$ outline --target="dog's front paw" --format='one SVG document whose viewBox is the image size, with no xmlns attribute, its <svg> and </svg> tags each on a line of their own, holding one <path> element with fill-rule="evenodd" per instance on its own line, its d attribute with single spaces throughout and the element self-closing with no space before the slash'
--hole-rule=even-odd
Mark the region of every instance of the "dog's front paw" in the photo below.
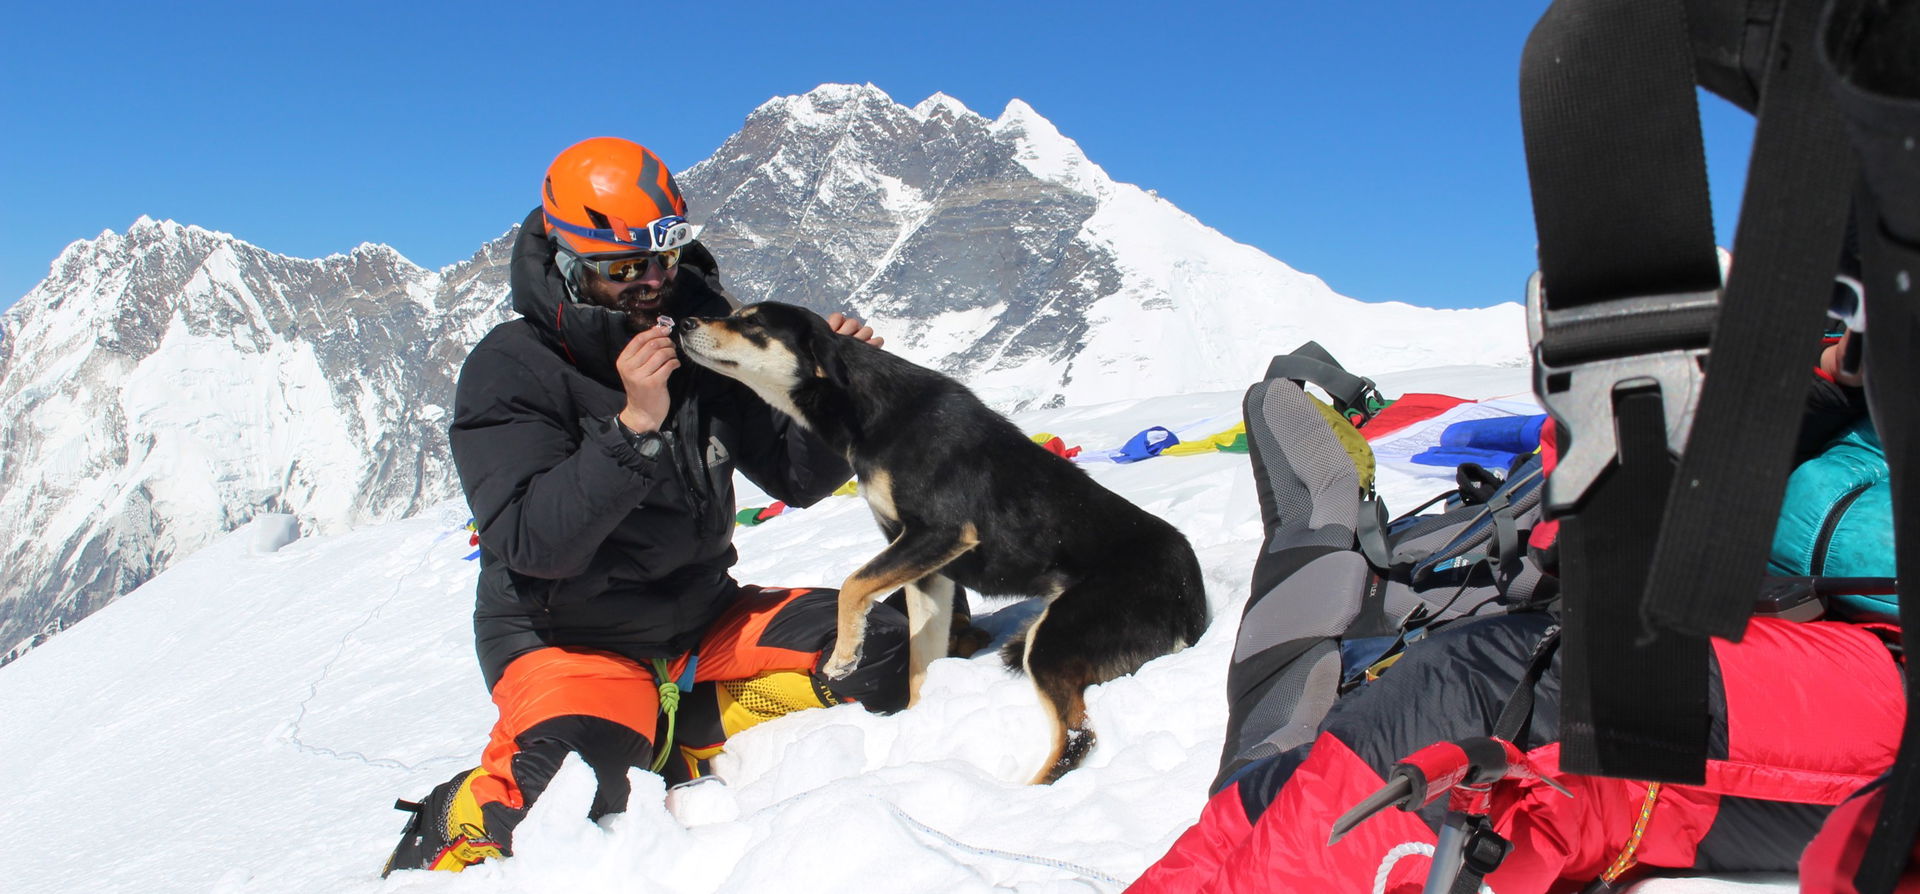
<svg viewBox="0 0 1920 894">
<path fill-rule="evenodd" d="M 836 680 L 843 679 L 852 673 L 860 663 L 861 655 L 860 649 L 856 648 L 850 651 L 835 650 L 827 661 L 822 667 L 821 672 L 826 678 Z"/>
</svg>

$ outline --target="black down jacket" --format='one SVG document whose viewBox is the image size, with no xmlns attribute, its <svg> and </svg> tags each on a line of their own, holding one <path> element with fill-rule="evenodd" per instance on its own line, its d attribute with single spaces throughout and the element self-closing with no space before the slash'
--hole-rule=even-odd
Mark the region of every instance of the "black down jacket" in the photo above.
<svg viewBox="0 0 1920 894">
<path fill-rule="evenodd" d="M 686 652 L 739 591 L 728 570 L 735 563 L 732 473 L 736 466 L 769 494 L 796 506 L 810 506 L 852 476 L 844 459 L 740 385 L 686 362 L 672 375 L 670 420 L 662 427 L 670 448 L 650 459 L 639 454 L 614 420 L 626 401 L 613 361 L 633 334 L 624 315 L 568 300 L 538 208 L 523 223 L 511 261 L 512 302 L 522 318 L 496 326 L 471 352 L 460 373 L 450 434 L 453 458 L 479 533 L 480 571 L 474 620 L 478 657 L 490 689 L 515 657 L 550 644 L 604 649 L 641 660 Z M 666 314 L 724 316 L 731 308 L 710 253 L 696 242 L 683 251 Z"/>
</svg>

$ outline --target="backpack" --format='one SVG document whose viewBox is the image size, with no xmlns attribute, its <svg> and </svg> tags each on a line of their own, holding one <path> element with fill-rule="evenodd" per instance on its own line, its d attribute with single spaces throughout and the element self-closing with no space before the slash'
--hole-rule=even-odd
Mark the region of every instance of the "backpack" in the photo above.
<svg viewBox="0 0 1920 894">
<path fill-rule="evenodd" d="M 1543 477 L 1538 456 L 1529 456 L 1502 475 L 1470 463 L 1458 467 L 1458 488 L 1391 521 L 1373 488 L 1373 456 L 1361 431 L 1382 405 L 1371 381 L 1349 373 L 1318 345 L 1311 342 L 1274 359 L 1265 378 L 1249 388 L 1242 406 L 1265 534 L 1228 670 L 1229 719 L 1220 768 L 1211 790 L 1218 791 L 1249 763 L 1309 743 L 1335 699 L 1384 670 L 1407 644 L 1443 624 L 1546 605 L 1554 596 L 1552 581 L 1526 547 L 1526 534 L 1540 518 Z M 1327 392 L 1331 403 L 1306 393 L 1308 382 Z"/>
</svg>

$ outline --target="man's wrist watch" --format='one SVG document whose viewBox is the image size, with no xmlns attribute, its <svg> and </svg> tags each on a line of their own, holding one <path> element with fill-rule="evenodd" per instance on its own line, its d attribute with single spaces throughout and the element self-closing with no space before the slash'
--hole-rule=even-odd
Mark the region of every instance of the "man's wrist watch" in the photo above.
<svg viewBox="0 0 1920 894">
<path fill-rule="evenodd" d="M 651 460 L 659 456 L 666 446 L 666 438 L 659 431 L 635 432 L 616 416 L 616 424 L 629 443 L 641 457 Z"/>
</svg>

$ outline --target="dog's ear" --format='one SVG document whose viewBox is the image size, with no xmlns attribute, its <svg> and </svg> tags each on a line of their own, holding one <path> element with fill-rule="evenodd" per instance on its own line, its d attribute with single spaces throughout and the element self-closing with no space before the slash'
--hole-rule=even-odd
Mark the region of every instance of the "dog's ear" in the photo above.
<svg viewBox="0 0 1920 894">
<path fill-rule="evenodd" d="M 821 321 L 819 325 L 812 328 L 812 348 L 816 365 L 816 373 L 838 387 L 844 389 L 851 386 L 843 356 L 849 347 L 849 337 L 835 333 Z"/>
</svg>

